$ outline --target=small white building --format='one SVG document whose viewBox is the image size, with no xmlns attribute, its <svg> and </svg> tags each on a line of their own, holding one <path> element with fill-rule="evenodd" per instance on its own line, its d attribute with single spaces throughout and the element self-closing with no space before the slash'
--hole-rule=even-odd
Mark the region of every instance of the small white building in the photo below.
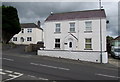
<svg viewBox="0 0 120 82">
<path fill-rule="evenodd" d="M 45 24 L 45 45 L 46 49 L 59 50 L 69 50 L 86 51 L 100 51 L 100 22 L 101 20 L 102 36 L 102 51 L 105 52 L 106 50 L 106 15 L 104 9 L 100 10 L 95 10 L 79 11 L 75 12 L 57 13 L 53 13 L 46 19 Z"/>
<path fill-rule="evenodd" d="M 11 40 L 13 43 L 18 44 L 22 44 L 26 45 L 31 44 L 37 44 L 37 42 L 42 41 L 43 41 L 43 29 L 39 27 L 41 26 L 39 25 L 37 25 L 33 23 L 22 23 L 24 24 L 20 24 L 21 28 L 21 30 L 18 34 L 14 35 L 12 39 Z M 40 22 L 39 23 L 40 25 Z"/>
</svg>

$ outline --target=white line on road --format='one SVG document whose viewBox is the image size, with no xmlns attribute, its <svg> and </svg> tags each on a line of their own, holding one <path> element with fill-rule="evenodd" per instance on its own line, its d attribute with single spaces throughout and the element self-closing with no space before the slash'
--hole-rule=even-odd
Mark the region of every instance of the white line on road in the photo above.
<svg viewBox="0 0 120 82">
<path fill-rule="evenodd" d="M 40 77 L 37 79 L 44 80 L 48 80 L 48 79 Z M 31 75 L 27 75 L 32 78 L 36 78 L 38 77 Z"/>
<path fill-rule="evenodd" d="M 7 73 L 1 72 L 0 73 L 1 75 L 5 75 Z"/>
<path fill-rule="evenodd" d="M 8 79 L 7 79 L 3 82 L 15 79 L 22 76 L 24 74 L 19 74 L 18 76 L 10 74 L 7 76 L 13 77 Z"/>
<path fill-rule="evenodd" d="M 15 61 L 12 59 L 4 58 L 0 58 L 1 59 L 2 59 L 10 61 Z"/>
<path fill-rule="evenodd" d="M 12 73 L 14 71 L 5 70 L 4 71 L 8 73 Z"/>
<path fill-rule="evenodd" d="M 120 77 L 108 75 L 102 74 L 95 74 L 97 75 L 106 77 L 115 78 L 120 78 Z"/>
<path fill-rule="evenodd" d="M 1 72 L 3 69 L 0 69 Z"/>
<path fill-rule="evenodd" d="M 35 65 L 46 67 L 52 68 L 56 69 L 67 70 L 67 71 L 71 69 L 66 68 L 58 67 L 47 65 L 34 63 L 31 62 L 30 64 Z"/>
</svg>

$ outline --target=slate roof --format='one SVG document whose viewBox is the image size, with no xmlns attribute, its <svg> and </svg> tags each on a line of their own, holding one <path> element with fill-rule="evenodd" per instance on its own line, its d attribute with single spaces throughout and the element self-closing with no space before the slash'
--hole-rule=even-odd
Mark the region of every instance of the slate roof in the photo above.
<svg viewBox="0 0 120 82">
<path fill-rule="evenodd" d="M 92 10 L 80 11 L 71 12 L 59 13 L 54 13 L 49 16 L 48 17 L 45 21 L 55 21 L 58 20 L 56 21 L 63 20 L 75 19 L 79 19 L 90 18 L 98 18 L 103 17 L 101 18 L 106 18 L 105 10 L 103 9 L 100 10 L 100 9 L 96 10 Z"/>
<path fill-rule="evenodd" d="M 120 40 L 120 36 L 119 36 L 114 39 L 115 40 Z"/>
<path fill-rule="evenodd" d="M 19 25 L 22 27 L 20 28 L 37 28 L 43 30 L 42 28 L 38 27 L 39 26 L 33 23 L 23 23 Z"/>
</svg>

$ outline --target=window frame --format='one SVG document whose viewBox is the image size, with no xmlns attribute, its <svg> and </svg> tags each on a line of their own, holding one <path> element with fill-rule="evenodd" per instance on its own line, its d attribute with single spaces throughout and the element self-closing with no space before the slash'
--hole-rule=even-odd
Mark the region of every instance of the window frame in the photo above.
<svg viewBox="0 0 120 82">
<path fill-rule="evenodd" d="M 17 37 L 13 37 L 13 41 L 17 41 Z"/>
<path fill-rule="evenodd" d="M 85 21 L 85 32 L 92 32 L 92 21 Z M 90 24 L 87 24 L 88 23 Z"/>
<path fill-rule="evenodd" d="M 21 32 L 22 33 L 24 33 L 24 29 L 22 27 Z"/>
<path fill-rule="evenodd" d="M 32 28 L 28 28 L 27 31 L 27 33 L 32 33 Z"/>
<path fill-rule="evenodd" d="M 55 49 L 60 49 L 60 38 L 55 38 Z M 58 41 L 57 42 L 57 40 L 58 40 Z"/>
<path fill-rule="evenodd" d="M 92 50 L 92 38 L 85 38 L 85 50 Z M 90 47 L 91 48 L 87 48 L 88 44 Z M 87 40 L 90 40 L 90 42 L 87 42 Z"/>
<path fill-rule="evenodd" d="M 74 33 L 75 31 L 75 22 L 71 22 L 70 24 L 69 22 L 69 28 L 70 26 L 69 31 Z M 71 29 L 72 29 L 72 30 L 71 31 Z M 73 31 L 73 29 L 74 29 L 74 30 Z"/>
<path fill-rule="evenodd" d="M 61 33 L 61 24 L 60 23 L 56 23 L 55 26 L 55 33 Z"/>
<path fill-rule="evenodd" d="M 32 41 L 32 37 L 27 37 L 27 41 Z"/>
</svg>

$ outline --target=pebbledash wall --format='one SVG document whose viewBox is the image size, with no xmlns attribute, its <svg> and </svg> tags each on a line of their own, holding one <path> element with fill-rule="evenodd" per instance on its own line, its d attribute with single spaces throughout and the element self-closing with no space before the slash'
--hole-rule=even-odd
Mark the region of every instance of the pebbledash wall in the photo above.
<svg viewBox="0 0 120 82">
<path fill-rule="evenodd" d="M 38 50 L 37 54 L 41 56 L 47 56 L 61 58 L 71 59 L 75 60 L 86 61 L 90 62 L 101 63 L 100 52 L 96 51 L 71 51 L 67 50 L 69 51 L 65 50 Z M 102 55 L 102 63 L 108 63 L 108 57 L 107 52 L 103 52 Z"/>
</svg>

